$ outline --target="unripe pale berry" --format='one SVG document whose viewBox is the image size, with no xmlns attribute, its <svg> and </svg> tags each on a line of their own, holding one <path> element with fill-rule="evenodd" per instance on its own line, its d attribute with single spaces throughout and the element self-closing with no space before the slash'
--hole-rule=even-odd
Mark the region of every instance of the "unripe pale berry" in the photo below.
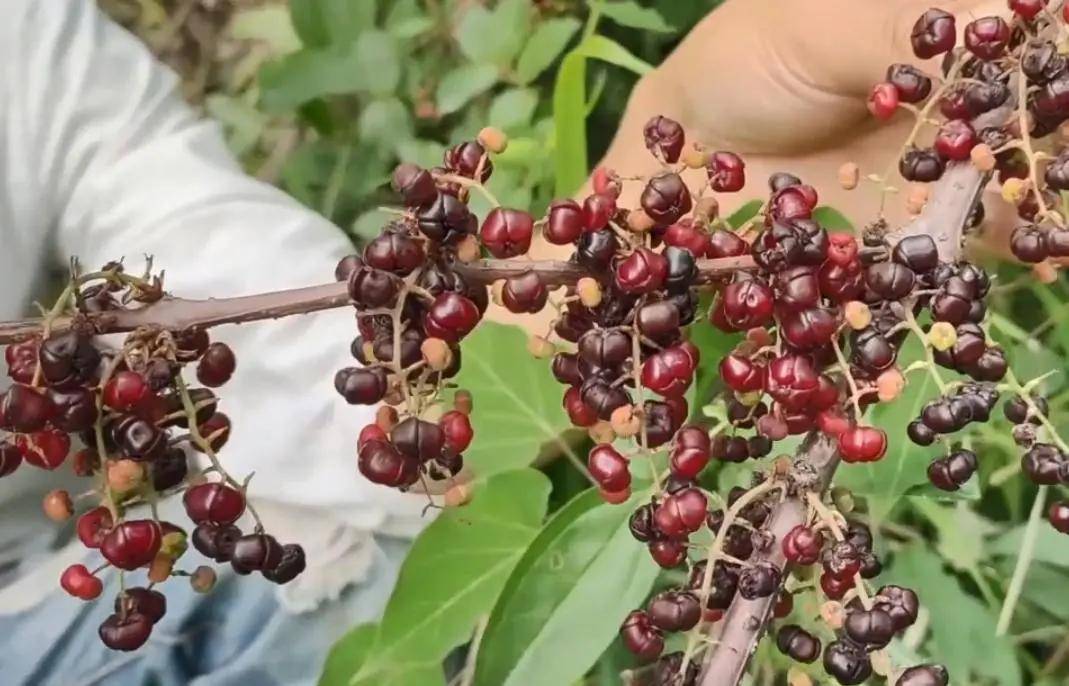
<svg viewBox="0 0 1069 686">
<path fill-rule="evenodd" d="M 538 359 L 544 359 L 550 357 L 555 354 L 556 350 L 555 345 L 544 337 L 536 335 L 532 335 L 528 340 L 528 350 L 532 356 Z"/>
<path fill-rule="evenodd" d="M 641 422 L 631 405 L 624 405 L 615 409 L 610 416 L 610 424 L 614 433 L 621 438 L 629 438 L 638 434 L 641 428 Z"/>
<path fill-rule="evenodd" d="M 479 133 L 477 137 L 480 144 L 488 151 L 495 154 L 502 153 L 507 149 L 508 137 L 503 131 L 495 127 L 484 127 Z"/>
<path fill-rule="evenodd" d="M 611 443 L 616 440 L 616 435 L 609 421 L 599 420 L 588 428 L 588 434 L 594 443 Z"/>
<path fill-rule="evenodd" d="M 705 167 L 709 160 L 709 153 L 697 143 L 694 143 L 689 146 L 685 147 L 680 159 L 689 169 L 700 169 Z"/>
<path fill-rule="evenodd" d="M 126 459 L 122 459 L 107 462 L 107 481 L 110 488 L 122 494 L 136 489 L 143 483 L 145 475 L 144 467 L 134 460 Z"/>
<path fill-rule="evenodd" d="M 71 517 L 73 513 L 73 504 L 70 495 L 66 490 L 57 489 L 51 491 L 45 495 L 42 504 L 43 509 L 47 517 L 56 522 L 61 522 L 65 521 Z"/>
<path fill-rule="evenodd" d="M 957 334 L 954 326 L 947 322 L 936 322 L 931 327 L 928 333 L 928 340 L 934 349 L 942 352 L 951 349 L 957 341 Z"/>
<path fill-rule="evenodd" d="M 600 284 L 594 279 L 589 277 L 581 277 L 576 284 L 576 292 L 579 297 L 581 303 L 584 307 L 593 308 L 598 306 L 601 302 L 603 294 Z"/>
<path fill-rule="evenodd" d="M 461 389 L 456 391 L 454 395 L 453 405 L 454 409 L 467 415 L 471 414 L 473 407 L 473 399 L 471 394 L 469 391 Z"/>
<path fill-rule="evenodd" d="M 202 565 L 197 567 L 190 576 L 190 584 L 194 591 L 198 593 L 206 593 L 212 590 L 216 582 L 217 577 L 215 572 L 212 568 L 205 565 Z"/>
<path fill-rule="evenodd" d="M 846 190 L 852 190 L 856 188 L 859 182 L 860 172 L 858 165 L 852 162 L 848 162 L 839 167 L 837 176 L 840 186 Z"/>
<path fill-rule="evenodd" d="M 654 228 L 655 222 L 646 212 L 641 209 L 636 209 L 629 212 L 627 218 L 627 226 L 632 232 L 639 233 L 644 233 L 649 231 Z"/>
<path fill-rule="evenodd" d="M 864 303 L 860 301 L 849 301 L 844 307 L 844 317 L 849 326 L 853 329 L 858 330 L 862 330 L 869 326 L 872 320 L 872 314 L 870 308 Z"/>
<path fill-rule="evenodd" d="M 892 368 L 881 373 L 877 380 L 877 394 L 880 401 L 888 402 L 898 397 L 901 393 L 905 384 L 905 380 L 903 376 L 897 369 Z"/>
<path fill-rule="evenodd" d="M 440 339 L 431 337 L 424 340 L 421 344 L 421 354 L 428 367 L 434 371 L 442 371 L 448 368 L 453 360 L 453 354 L 447 343 Z"/>
<path fill-rule="evenodd" d="M 928 187 L 924 184 L 920 183 L 911 183 L 908 188 L 905 200 L 907 212 L 913 215 L 919 215 L 923 210 L 927 202 L 929 195 Z"/>
<path fill-rule="evenodd" d="M 1025 199 L 1028 188 L 1025 180 L 1017 178 L 1009 178 L 1004 181 L 1001 190 L 1001 195 L 1004 201 L 1014 205 L 1018 205 Z"/>
<path fill-rule="evenodd" d="M 444 495 L 444 505 L 447 507 L 459 507 L 467 504 L 471 500 L 472 490 L 469 484 L 457 484 L 449 488 Z"/>
<path fill-rule="evenodd" d="M 1045 261 L 1040 263 L 1032 265 L 1032 271 L 1033 275 L 1039 283 L 1046 284 L 1050 284 L 1058 280 L 1058 271 L 1055 265 L 1048 261 Z"/>
<path fill-rule="evenodd" d="M 174 559 L 168 555 L 158 554 L 153 560 L 148 571 L 148 577 L 150 581 L 157 584 L 165 582 L 169 578 L 174 565 Z"/>
<path fill-rule="evenodd" d="M 375 422 L 377 426 L 385 432 L 390 432 L 399 421 L 399 417 L 395 408 L 388 406 L 380 406 L 376 412 L 376 418 Z"/>
<path fill-rule="evenodd" d="M 980 171 L 985 172 L 993 170 L 996 164 L 996 159 L 990 147 L 987 144 L 981 143 L 974 146 L 970 152 L 970 159 L 973 166 Z"/>
<path fill-rule="evenodd" d="M 481 252 L 478 240 L 474 236 L 469 234 L 459 241 L 456 246 L 456 252 L 457 260 L 463 263 L 469 263 L 481 258 Z"/>
</svg>

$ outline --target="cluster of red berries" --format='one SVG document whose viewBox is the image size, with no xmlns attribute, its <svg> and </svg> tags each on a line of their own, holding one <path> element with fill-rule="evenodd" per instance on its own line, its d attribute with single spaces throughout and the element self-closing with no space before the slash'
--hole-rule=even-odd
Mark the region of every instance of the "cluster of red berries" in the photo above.
<svg viewBox="0 0 1069 686">
<path fill-rule="evenodd" d="M 23 461 L 37 468 L 55 470 L 67 461 L 76 442 L 86 446 L 73 454 L 73 471 L 79 476 L 96 479 L 100 504 L 77 515 L 76 534 L 86 548 L 99 551 L 105 562 L 95 570 L 78 563 L 64 570 L 59 583 L 70 595 L 88 601 L 99 597 L 104 589 L 98 573 L 109 566 L 125 572 L 146 569 L 148 586 L 121 589 L 115 603 L 115 611 L 99 628 L 100 639 L 111 649 L 133 650 L 143 645 L 166 610 L 165 597 L 152 587 L 174 576 L 190 576 L 195 588 L 206 591 L 214 583 L 214 572 L 207 566 L 190 573 L 174 567 L 186 550 L 189 537 L 199 551 L 219 562 L 228 561 L 241 574 L 257 571 L 278 584 L 291 580 L 304 569 L 304 551 L 297 545 L 281 545 L 258 527 L 247 535 L 235 524 L 246 510 L 245 490 L 216 468 L 202 471 L 190 468 L 185 447 L 212 455 L 227 442 L 231 420 L 217 409 L 218 401 L 211 389 L 226 384 L 236 369 L 235 355 L 225 343 L 211 342 L 205 332 L 135 331 L 118 351 L 99 347 L 83 314 L 117 309 L 130 299 L 150 303 L 163 293 L 125 275 L 120 264 L 112 263 L 94 278 L 76 279 L 63 312 L 72 304 L 71 323 L 67 329 L 6 347 L 5 355 L 13 385 L 0 397 L 0 476 L 13 473 Z M 191 535 L 175 523 L 159 520 L 153 512 L 138 516 L 137 506 L 148 506 L 160 497 L 184 491 L 185 511 L 195 526 Z M 43 500 L 44 513 L 57 522 L 75 517 L 75 504 L 68 491 L 53 490 Z M 185 364 L 196 364 L 196 376 L 204 387 L 187 390 L 179 377 Z M 174 434 L 173 429 L 189 431 L 185 437 Z"/>
</svg>

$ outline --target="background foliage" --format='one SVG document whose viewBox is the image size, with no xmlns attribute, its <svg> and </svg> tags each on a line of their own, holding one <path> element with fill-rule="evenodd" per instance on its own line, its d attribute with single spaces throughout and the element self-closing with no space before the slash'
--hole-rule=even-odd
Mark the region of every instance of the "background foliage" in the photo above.
<svg viewBox="0 0 1069 686">
<path fill-rule="evenodd" d="M 225 125 L 230 145 L 252 174 L 280 186 L 348 231 L 356 243 L 378 231 L 382 217 L 375 208 L 393 201 L 385 182 L 399 158 L 434 165 L 448 142 L 471 136 L 487 123 L 504 128 L 512 140 L 494 175 L 492 190 L 507 204 L 540 211 L 552 197 L 575 190 L 606 146 L 637 76 L 656 65 L 717 0 L 485 0 L 99 0 L 182 74 L 186 97 Z M 480 685 L 619 684 L 622 672 L 635 666 L 613 640 L 619 621 L 652 590 L 681 582 L 681 572 L 660 572 L 626 530 L 629 508 L 603 505 L 573 465 L 586 452 L 585 435 L 571 436 L 547 363 L 513 355 L 523 344 L 518 331 L 486 324 L 467 344 L 462 384 L 475 394 L 477 442 L 467 455 L 480 477 L 471 506 L 442 514 L 415 543 L 381 622 L 354 628 L 333 650 L 321 681 L 325 684 L 445 684 L 448 678 Z M 1034 488 L 1022 476 L 1008 425 L 1000 416 L 970 438 L 981 459 L 981 475 L 951 499 L 926 484 L 926 451 L 902 440 L 881 463 L 842 468 L 836 484 L 851 489 L 859 514 L 871 523 L 889 563 L 884 578 L 919 590 L 928 617 L 893 646 L 893 656 L 907 663 L 927 656 L 946 662 L 959 684 L 1060 684 L 1069 677 L 1069 543 L 1038 518 Z M 1014 267 L 1001 264 L 991 328 L 1023 380 L 1057 370 L 1046 382 L 1054 421 L 1064 432 L 1069 394 L 1062 369 L 1069 356 L 1069 290 L 1064 282 L 1038 287 Z M 873 420 L 898 438 L 931 389 L 918 379 L 896 403 L 876 409 Z M 765 643 L 756 661 L 756 682 L 771 684 L 787 663 Z M 716 358 L 734 342 L 706 327 L 695 332 L 705 360 Z M 749 466 L 730 465 L 710 475 L 708 486 L 723 490 L 748 480 Z M 1019 599 L 1005 599 L 1024 541 L 1034 541 Z M 708 404 L 719 386 L 714 370 L 701 369 L 693 408 Z M 812 617 L 816 601 L 799 596 L 795 614 Z M 572 457 L 540 466 L 539 454 L 551 451 Z M 1000 611 L 1008 625 L 1007 635 L 995 636 Z M 476 648 L 459 651 L 474 635 Z"/>
</svg>

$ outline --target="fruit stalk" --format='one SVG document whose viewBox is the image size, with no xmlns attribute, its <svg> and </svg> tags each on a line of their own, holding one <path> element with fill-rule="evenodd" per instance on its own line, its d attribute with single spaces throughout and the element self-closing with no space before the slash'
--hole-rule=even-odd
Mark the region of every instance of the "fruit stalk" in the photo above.
<svg viewBox="0 0 1069 686">
<path fill-rule="evenodd" d="M 952 262 L 961 257 L 963 236 L 974 208 L 979 202 L 991 174 L 981 172 L 968 163 L 950 164 L 942 178 L 933 184 L 932 193 L 921 215 L 887 238 L 892 243 L 911 235 L 928 234 L 935 240 L 941 260 Z M 719 624 L 717 641 L 708 653 L 702 669 L 701 686 L 737 686 L 744 676 L 749 660 L 768 627 L 778 593 L 750 601 L 737 595 Z M 760 553 L 754 563 L 769 562 L 781 572 L 780 578 L 785 579 L 787 575 L 782 573 L 786 564 L 780 542 L 791 529 L 806 522 L 807 512 L 804 492 L 783 499 L 772 512 L 767 526 L 776 541 L 768 552 Z M 839 462 L 834 440 L 814 430 L 806 438 L 796 454 L 796 468 L 810 469 L 815 476 L 813 492 L 823 494 L 829 486 Z"/>
</svg>

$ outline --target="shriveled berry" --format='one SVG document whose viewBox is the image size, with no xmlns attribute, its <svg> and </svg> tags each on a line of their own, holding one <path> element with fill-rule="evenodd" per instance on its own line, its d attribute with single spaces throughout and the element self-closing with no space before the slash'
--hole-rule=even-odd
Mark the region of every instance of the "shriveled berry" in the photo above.
<svg viewBox="0 0 1069 686">
<path fill-rule="evenodd" d="M 782 548 L 785 558 L 792 563 L 802 565 L 812 565 L 818 560 L 824 540 L 821 533 L 803 525 L 797 525 L 783 537 Z"/>
<path fill-rule="evenodd" d="M 640 197 L 641 207 L 656 224 L 666 226 L 677 220 L 692 209 L 692 201 L 690 193 L 682 179 L 679 175 L 671 172 L 664 172 L 651 178 L 644 189 Z"/>
<path fill-rule="evenodd" d="M 964 41 L 968 50 L 981 59 L 986 60 L 993 60 L 1001 57 L 1004 53 L 1010 38 L 1010 27 L 1001 17 L 992 16 L 978 19 L 969 23 L 965 28 Z"/>
<path fill-rule="evenodd" d="M 654 156 L 670 164 L 674 164 L 679 160 L 684 144 L 685 136 L 683 128 L 677 121 L 663 116 L 658 115 L 650 119 L 644 127 L 643 134 L 646 147 Z"/>
<path fill-rule="evenodd" d="M 745 163 L 737 154 L 725 151 L 713 152 L 706 169 L 712 190 L 719 192 L 736 192 L 742 189 L 745 184 Z"/>
<path fill-rule="evenodd" d="M 899 102 L 899 93 L 897 88 L 892 84 L 887 82 L 883 82 L 875 85 L 870 92 L 867 102 L 868 109 L 877 119 L 884 120 L 890 119 L 894 114 L 897 109 Z"/>
<path fill-rule="evenodd" d="M 932 8 L 923 13 L 914 25 L 911 32 L 911 42 L 914 53 L 919 59 L 928 59 L 949 51 L 954 47 L 956 36 L 955 17 L 946 11 Z"/>
<path fill-rule="evenodd" d="M 900 101 L 908 103 L 917 103 L 927 98 L 932 89 L 932 80 L 911 64 L 891 64 L 886 73 L 885 80 L 893 84 L 897 91 Z"/>
<path fill-rule="evenodd" d="M 659 656 L 664 648 L 664 640 L 661 632 L 653 626 L 649 616 L 643 611 L 637 610 L 630 613 L 621 626 L 620 634 L 626 648 L 640 659 L 644 661 L 651 661 Z"/>
</svg>

